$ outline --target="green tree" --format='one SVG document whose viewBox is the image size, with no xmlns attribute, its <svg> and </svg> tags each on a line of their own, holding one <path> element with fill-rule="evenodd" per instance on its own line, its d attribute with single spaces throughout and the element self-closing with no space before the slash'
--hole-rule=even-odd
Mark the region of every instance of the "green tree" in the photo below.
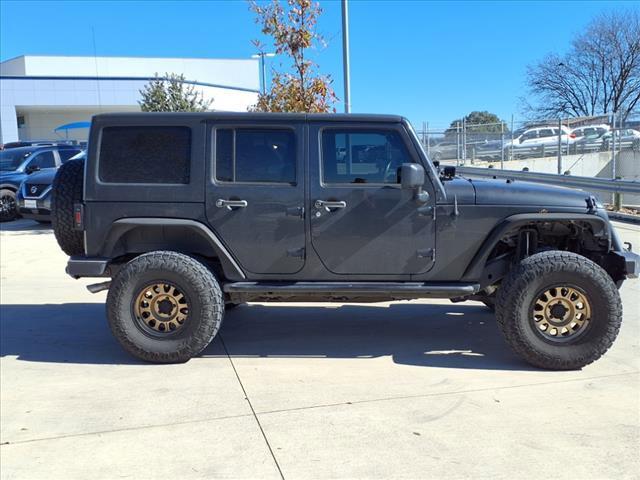
<svg viewBox="0 0 640 480">
<path fill-rule="evenodd" d="M 322 37 L 316 30 L 318 17 L 323 13 L 318 3 L 310 0 L 287 0 L 285 7 L 279 0 L 273 0 L 269 4 L 262 6 L 255 1 L 250 1 L 250 8 L 256 15 L 256 23 L 261 24 L 261 32 L 269 37 L 277 54 L 284 57 L 289 65 L 288 71 L 280 72 L 273 70 L 270 89 L 263 94 L 259 95 L 257 103 L 249 110 L 265 112 L 335 112 L 334 104 L 337 98 L 331 86 L 333 80 L 327 75 L 317 73 L 318 65 L 309 58 L 309 50 L 324 42 Z M 255 39 L 254 44 L 260 51 L 264 51 L 264 45 Z"/>
<path fill-rule="evenodd" d="M 445 136 L 455 135 L 458 127 L 462 130 L 463 122 L 467 133 L 471 132 L 476 133 L 491 133 L 493 134 L 501 132 L 504 124 L 504 132 L 508 132 L 507 124 L 496 115 L 487 111 L 472 111 L 462 119 L 457 119 L 451 122 L 450 126 L 445 132 Z"/>
<path fill-rule="evenodd" d="M 199 112 L 208 110 L 212 100 L 205 100 L 200 92 L 196 91 L 194 86 L 186 83 L 183 75 L 166 73 L 164 77 L 159 77 L 156 72 L 155 78 L 148 83 L 140 92 L 142 99 L 138 102 L 143 112 Z"/>
</svg>

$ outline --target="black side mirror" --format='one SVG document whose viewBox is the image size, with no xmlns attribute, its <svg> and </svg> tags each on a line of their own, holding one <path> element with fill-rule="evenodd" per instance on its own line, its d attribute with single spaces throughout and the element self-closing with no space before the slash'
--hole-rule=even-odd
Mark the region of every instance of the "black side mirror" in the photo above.
<svg viewBox="0 0 640 480">
<path fill-rule="evenodd" d="M 40 167 L 36 165 L 30 165 L 26 167 L 25 171 L 28 175 L 40 170 Z"/>
<path fill-rule="evenodd" d="M 419 203 L 426 203 L 429 198 L 429 193 L 422 190 L 425 180 L 425 173 L 424 169 L 421 165 L 414 163 L 403 163 L 400 169 L 400 173 L 401 187 L 404 189 L 409 189 L 414 190 L 414 199 Z"/>
</svg>

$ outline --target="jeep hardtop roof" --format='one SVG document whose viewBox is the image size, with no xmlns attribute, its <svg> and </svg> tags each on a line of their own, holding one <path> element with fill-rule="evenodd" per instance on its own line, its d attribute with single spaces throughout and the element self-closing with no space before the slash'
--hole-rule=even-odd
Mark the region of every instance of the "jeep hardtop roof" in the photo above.
<svg viewBox="0 0 640 480">
<path fill-rule="evenodd" d="M 361 122 L 409 123 L 407 119 L 399 115 L 365 114 L 321 113 L 312 114 L 304 113 L 274 113 L 252 112 L 127 112 L 125 113 L 106 113 L 94 115 L 93 120 L 108 122 L 122 121 L 152 117 L 164 120 L 172 119 L 176 120 L 180 119 L 189 120 L 199 119 L 203 121 L 215 121 L 219 120 L 226 121 L 250 120 L 261 121 L 271 120 L 286 121 Z"/>
</svg>

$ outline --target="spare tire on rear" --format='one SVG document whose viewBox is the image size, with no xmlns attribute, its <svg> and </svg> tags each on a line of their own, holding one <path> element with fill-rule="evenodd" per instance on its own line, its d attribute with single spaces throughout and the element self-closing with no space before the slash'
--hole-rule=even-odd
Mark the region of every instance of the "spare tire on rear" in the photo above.
<svg viewBox="0 0 640 480">
<path fill-rule="evenodd" d="M 74 228 L 74 204 L 81 203 L 83 196 L 84 160 L 71 160 L 64 163 L 57 172 L 52 185 L 52 225 L 57 242 L 63 251 L 70 256 L 84 254 L 83 232 Z"/>
</svg>

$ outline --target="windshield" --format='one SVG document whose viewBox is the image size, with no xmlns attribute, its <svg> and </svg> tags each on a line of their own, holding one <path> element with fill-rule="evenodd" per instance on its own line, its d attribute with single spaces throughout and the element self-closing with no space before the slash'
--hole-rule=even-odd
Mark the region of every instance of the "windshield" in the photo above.
<svg viewBox="0 0 640 480">
<path fill-rule="evenodd" d="M 443 187 L 439 180 L 439 173 L 435 168 L 431 161 L 428 157 L 420 140 L 412 125 L 409 121 L 404 121 L 403 123 L 407 128 L 409 133 L 412 138 L 415 147 L 419 149 L 421 156 L 426 162 L 426 167 L 431 173 L 431 178 L 434 179 L 435 186 L 443 198 L 446 198 L 446 192 Z"/>
<path fill-rule="evenodd" d="M 79 153 L 70 158 L 69 160 L 85 160 L 86 158 L 86 151 L 83 151 Z"/>
<path fill-rule="evenodd" d="M 12 149 L 0 151 L 0 171 L 15 171 L 20 165 L 32 152 L 32 150 L 27 150 L 20 148 L 16 149 Z"/>
</svg>

